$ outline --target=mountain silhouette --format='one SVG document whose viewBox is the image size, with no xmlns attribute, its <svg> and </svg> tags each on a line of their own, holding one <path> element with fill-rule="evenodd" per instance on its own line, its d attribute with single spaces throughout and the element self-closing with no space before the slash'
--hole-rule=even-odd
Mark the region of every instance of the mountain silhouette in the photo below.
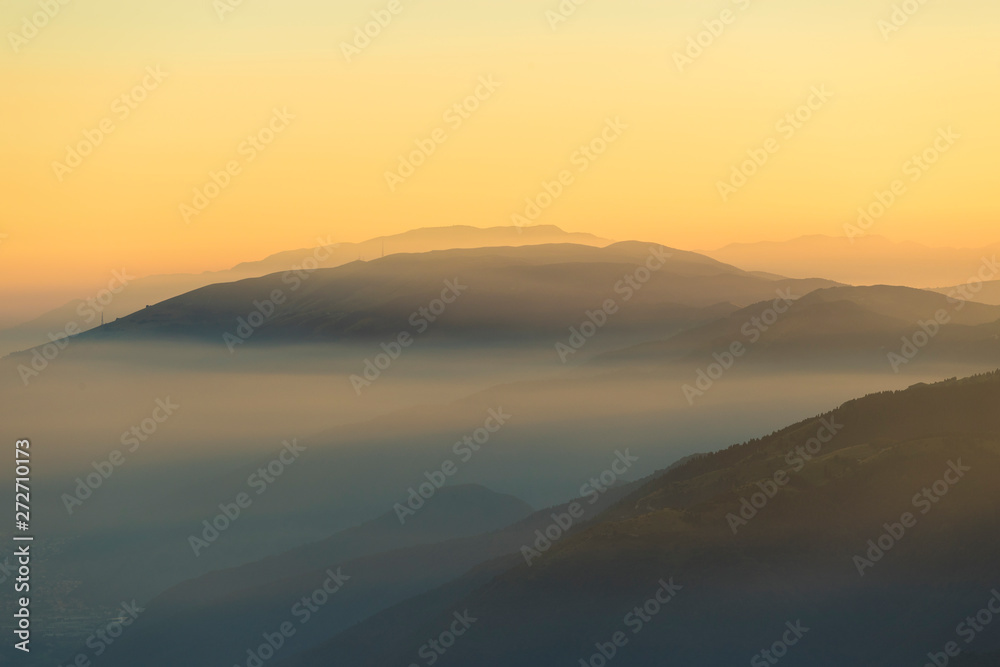
<svg viewBox="0 0 1000 667">
<path fill-rule="evenodd" d="M 124 317 L 157 303 L 212 284 L 231 282 L 294 270 L 308 272 L 317 268 L 331 268 L 363 259 L 370 260 L 395 253 L 418 253 L 456 248 L 571 243 L 599 247 L 610 245 L 612 241 L 584 233 L 566 232 L 550 224 L 523 228 L 511 227 L 478 228 L 469 226 L 434 227 L 417 229 L 394 235 L 379 237 L 358 243 L 341 243 L 332 238 L 318 239 L 314 247 L 276 253 L 258 261 L 243 262 L 227 270 L 188 274 L 155 275 L 134 279 L 106 305 L 90 304 L 83 298 L 78 298 L 28 321 L 0 331 L 0 355 L 49 342 L 48 334 L 62 335 L 71 322 L 84 331 L 100 326 L 102 313 L 108 322 Z"/>
<path fill-rule="evenodd" d="M 531 567 L 523 562 L 466 593 L 456 584 L 381 613 L 313 651 L 284 663 L 298 667 L 337 663 L 355 667 L 418 662 L 418 649 L 447 626 L 451 612 L 468 610 L 478 619 L 475 628 L 436 659 L 438 665 L 519 665 L 586 664 L 592 655 L 613 650 L 624 665 L 672 664 L 713 665 L 749 661 L 794 625 L 809 629 L 783 661 L 794 665 L 879 665 L 921 664 L 953 640 L 977 654 L 1000 648 L 998 627 L 987 628 L 969 647 L 956 636 L 956 625 L 988 604 L 998 584 L 996 563 L 1000 561 L 1000 489 L 995 482 L 1000 470 L 1000 371 L 990 374 L 866 396 L 765 437 L 693 459 L 646 482 L 580 532 L 565 537 Z M 627 614 L 652 598 L 665 582 L 683 587 L 669 604 L 649 606 L 659 613 L 640 624 Z M 619 630 L 627 642 L 617 647 L 607 644 Z"/>
<path fill-rule="evenodd" d="M 846 363 L 854 367 L 872 370 L 891 368 L 890 353 L 903 356 L 905 341 L 913 341 L 914 363 L 936 360 L 1000 363 L 1000 307 L 971 302 L 957 301 L 939 293 L 904 287 L 882 286 L 860 287 L 839 286 L 814 291 L 786 304 L 780 300 L 765 301 L 734 312 L 716 321 L 695 327 L 664 340 L 651 342 L 603 355 L 602 361 L 644 360 L 651 362 L 677 362 L 697 365 L 713 361 L 713 355 L 726 352 L 733 343 L 739 343 L 747 350 L 745 359 L 778 367 L 785 365 L 820 367 Z M 908 366 L 911 360 L 904 356 L 905 362 L 892 357 L 900 367 Z"/>
<path fill-rule="evenodd" d="M 703 254 L 748 270 L 765 271 L 798 278 L 823 277 L 852 285 L 894 284 L 922 288 L 933 288 L 943 285 L 965 285 L 969 280 L 977 278 L 980 268 L 988 261 L 995 265 L 1000 243 L 981 248 L 936 248 L 912 242 L 896 242 L 874 234 L 854 238 L 813 235 L 777 242 L 736 243 Z M 1000 278 L 993 269 L 992 279 Z"/>
<path fill-rule="evenodd" d="M 395 512 L 319 542 L 237 568 L 215 572 L 174 587 L 150 602 L 143 618 L 101 662 L 110 666 L 141 663 L 150 667 L 176 665 L 180 661 L 194 666 L 244 662 L 247 656 L 241 647 L 257 648 L 262 634 L 291 620 L 298 629 L 282 649 L 284 657 L 309 649 L 366 617 L 412 597 L 419 596 L 468 573 L 475 580 L 507 568 L 522 544 L 533 539 L 534 530 L 546 528 L 553 511 L 565 511 L 563 507 L 535 512 L 517 500 L 478 486 L 444 487 L 403 525 Z M 351 578 L 312 621 L 301 609 L 296 617 L 292 610 L 297 602 L 324 581 L 331 569 Z M 633 486 L 619 486 L 593 506 L 591 518 L 621 498 Z M 191 656 L 189 642 L 201 647 Z M 183 645 L 175 641 L 180 634 L 188 639 Z"/>
<path fill-rule="evenodd" d="M 369 262 L 356 262 L 332 269 L 320 269 L 306 276 L 286 273 L 208 286 L 163 302 L 79 336 L 81 340 L 117 341 L 150 339 L 199 340 L 217 344 L 329 342 L 394 338 L 401 332 L 476 342 L 560 337 L 611 298 L 621 310 L 609 319 L 605 331 L 640 339 L 668 335 L 789 288 L 801 294 L 833 284 L 825 280 L 773 280 L 757 276 L 697 254 L 638 242 L 625 242 L 601 248 L 569 244 L 451 250 L 417 254 L 400 254 Z M 444 297 L 455 304 L 440 309 L 440 321 L 419 311 Z M 259 326 L 247 326 L 253 316 Z M 657 267 L 649 272 L 646 262 Z"/>
</svg>

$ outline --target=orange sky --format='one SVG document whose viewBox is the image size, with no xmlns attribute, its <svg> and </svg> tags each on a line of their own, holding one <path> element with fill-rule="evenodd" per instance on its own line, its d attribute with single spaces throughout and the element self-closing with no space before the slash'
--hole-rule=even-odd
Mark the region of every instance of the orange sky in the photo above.
<svg viewBox="0 0 1000 667">
<path fill-rule="evenodd" d="M 996 159 L 999 154 L 1000 7 L 980 0 L 929 2 L 885 38 L 878 22 L 892 17 L 892 0 L 728 0 L 674 4 L 651 0 L 589 0 L 553 29 L 546 14 L 558 0 L 402 0 L 387 26 L 349 63 L 341 45 L 390 1 L 246 0 L 221 20 L 211 0 L 138 3 L 128 0 L 71 0 L 34 35 L 24 22 L 41 10 L 35 0 L 8 0 L 1 9 L 0 86 L 8 93 L 2 106 L 4 211 L 0 224 L 0 291 L 10 316 L 47 307 L 106 282 L 117 268 L 139 275 L 219 269 L 281 250 L 311 245 L 319 234 L 351 242 L 425 225 L 505 225 L 565 170 L 569 183 L 536 221 L 618 239 L 641 238 L 690 249 L 811 234 L 840 235 L 879 191 L 902 179 L 906 191 L 870 232 L 935 245 L 984 245 L 997 242 Z M 950 128 L 961 137 L 917 180 L 904 169 L 908 159 L 932 146 L 940 128 Z M 725 202 L 718 189 L 734 168 L 767 144 L 778 150 Z M 234 166 L 228 187 L 187 223 L 179 208 L 226 166 Z M 393 192 L 385 178 L 404 155 L 436 136 L 444 141 Z M 680 72 L 675 55 L 718 18 L 729 24 Z M 101 126 L 114 129 L 70 172 L 53 164 Z M 780 120 L 806 103 L 817 85 L 832 92 L 791 135 Z M 592 162 L 578 150 L 600 136 L 609 119 L 619 119 L 620 135 Z M 258 151 L 245 141 L 274 122 L 273 143 Z M 474 111 L 445 113 L 479 89 Z M 276 109 L 287 109 L 294 119 L 272 121 Z M 147 73 L 157 67 L 168 75 L 160 82 Z M 483 88 L 480 77 L 491 77 L 500 87 Z"/>
</svg>

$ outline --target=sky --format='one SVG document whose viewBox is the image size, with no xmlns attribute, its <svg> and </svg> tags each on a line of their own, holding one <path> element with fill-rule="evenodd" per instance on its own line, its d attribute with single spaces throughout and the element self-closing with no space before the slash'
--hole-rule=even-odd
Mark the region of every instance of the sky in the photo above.
<svg viewBox="0 0 1000 667">
<path fill-rule="evenodd" d="M 108 283 L 116 269 L 135 275 L 216 270 L 328 238 L 350 242 L 427 226 L 459 224 L 487 227 L 527 221 L 618 239 L 638 238 L 682 248 L 712 249 L 734 242 L 788 239 L 807 234 L 844 235 L 863 209 L 891 201 L 868 232 L 938 246 L 983 246 L 997 242 L 996 160 L 1000 152 L 1000 6 L 991 0 L 928 0 L 908 16 L 891 0 L 589 0 L 578 6 L 568 0 L 175 0 L 155 3 L 130 0 L 7 0 L 0 11 L 0 65 L 3 207 L 0 219 L 0 295 L 8 317 L 42 311 Z M 368 41 L 354 40 L 379 16 Z"/>
</svg>

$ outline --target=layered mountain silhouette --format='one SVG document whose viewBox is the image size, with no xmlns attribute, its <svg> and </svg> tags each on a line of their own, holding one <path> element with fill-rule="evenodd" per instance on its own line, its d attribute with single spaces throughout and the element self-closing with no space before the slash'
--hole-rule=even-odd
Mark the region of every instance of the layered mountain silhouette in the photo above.
<svg viewBox="0 0 1000 667">
<path fill-rule="evenodd" d="M 737 243 L 704 253 L 709 256 L 748 270 L 765 271 L 798 278 L 823 277 L 852 285 L 892 284 L 931 289 L 943 285 L 963 285 L 976 277 L 984 262 L 996 262 L 996 256 L 1000 251 L 1000 244 L 979 248 L 935 248 L 911 242 L 895 242 L 877 235 L 864 235 L 853 238 L 812 235 L 779 242 Z M 995 269 L 992 279 L 1000 278 Z"/>
<path fill-rule="evenodd" d="M 291 621 L 297 631 L 282 648 L 283 658 L 304 651 L 381 610 L 433 590 L 467 572 L 479 582 L 510 567 L 516 561 L 519 548 L 535 539 L 534 532 L 550 525 L 552 512 L 566 512 L 565 506 L 533 513 L 525 503 L 478 486 L 444 487 L 412 515 L 394 512 L 319 542 L 237 568 L 214 572 L 170 589 L 150 602 L 146 614 L 102 662 L 108 665 L 130 665 L 138 662 L 150 666 L 230 664 L 247 661 L 246 649 L 257 650 L 263 634 Z M 347 583 L 320 610 L 305 614 L 309 607 L 298 604 L 326 581 L 331 572 L 346 575 Z M 592 519 L 626 494 L 635 484 L 617 486 L 589 508 L 585 519 Z M 201 647 L 193 656 L 189 649 L 191 642 Z M 186 636 L 186 643 L 177 643 L 176 636 Z"/>
<path fill-rule="evenodd" d="M 49 334 L 62 335 L 69 323 L 74 323 L 84 331 L 100 326 L 102 314 L 107 322 L 123 317 L 157 303 L 208 285 L 231 282 L 276 273 L 330 268 L 361 260 L 369 260 L 396 253 L 418 253 L 457 248 L 473 248 L 495 246 L 519 246 L 558 243 L 571 243 L 599 247 L 610 245 L 612 241 L 584 233 L 566 232 L 554 226 L 540 225 L 526 228 L 508 227 L 478 228 L 469 226 L 455 226 L 418 229 L 395 235 L 379 237 L 358 243 L 338 243 L 334 238 L 318 239 L 315 247 L 277 253 L 258 261 L 244 262 L 224 271 L 208 271 L 198 274 L 178 274 L 156 275 L 134 279 L 109 303 L 90 304 L 82 297 L 22 324 L 0 331 L 0 355 L 49 342 Z"/>
<path fill-rule="evenodd" d="M 953 298 L 974 301 L 994 305 L 1000 305 L 1000 280 L 990 280 L 982 283 L 974 282 L 971 284 L 967 282 L 962 284 L 948 287 L 936 288 L 932 290 L 947 295 Z"/>
<path fill-rule="evenodd" d="M 614 300 L 620 311 L 609 317 L 604 332 L 640 339 L 665 336 L 788 289 L 800 294 L 834 284 L 824 280 L 797 281 L 757 276 L 698 254 L 629 241 L 601 248 L 571 244 L 487 248 L 395 255 L 369 262 L 356 262 L 333 269 L 320 269 L 304 275 L 291 272 L 205 287 L 155 305 L 80 336 L 81 340 L 121 341 L 151 339 L 200 340 L 218 344 L 369 341 L 396 337 L 400 332 L 474 342 L 505 341 L 561 337 L 589 311 L 599 311 L 606 300 Z"/>
<path fill-rule="evenodd" d="M 281 664 L 305 667 L 335 663 L 353 667 L 424 663 L 420 651 L 447 629 L 455 612 L 467 612 L 477 619 L 472 629 L 433 658 L 437 665 L 517 665 L 590 664 L 591 656 L 612 655 L 624 665 L 682 664 L 707 666 L 750 662 L 768 648 L 786 664 L 887 666 L 922 664 L 952 641 L 969 655 L 961 665 L 995 664 L 975 656 L 1000 649 L 1000 625 L 970 633 L 966 619 L 987 606 L 1000 582 L 1000 489 L 995 482 L 1000 472 L 1000 372 L 870 395 L 762 438 L 691 460 L 647 482 L 584 529 L 557 541 L 542 559 L 518 565 L 482 584 L 472 573 L 454 583 L 380 613 L 313 650 Z M 666 585 L 673 589 L 673 598 L 664 604 Z"/>
<path fill-rule="evenodd" d="M 853 287 L 842 286 L 817 290 L 792 301 L 778 299 L 762 302 L 734 312 L 721 319 L 683 332 L 666 340 L 647 343 L 605 355 L 603 361 L 637 360 L 699 364 L 713 361 L 713 355 L 727 352 L 734 343 L 743 345 L 745 359 L 774 366 L 791 365 L 827 366 L 846 363 L 859 368 L 880 368 L 903 367 L 912 363 L 946 359 L 950 361 L 1000 363 L 1000 307 L 952 299 L 936 292 L 889 286 Z"/>
<path fill-rule="evenodd" d="M 918 665 L 955 638 L 957 624 L 984 606 L 997 585 L 1000 451 L 1000 377 L 997 373 L 864 397 L 770 435 L 711 454 L 693 454 L 639 482 L 617 483 L 581 520 L 549 539 L 544 533 L 571 510 L 568 502 L 537 512 L 517 498 L 476 485 L 446 486 L 409 521 L 384 510 L 460 435 L 476 430 L 486 409 L 509 410 L 517 419 L 462 478 L 516 495 L 538 506 L 560 502 L 618 446 L 643 455 L 642 475 L 683 455 L 790 422 L 818 408 L 788 408 L 802 383 L 823 381 L 823 371 L 859 377 L 909 370 L 926 363 L 1000 367 L 1000 305 L 991 305 L 991 282 L 966 301 L 951 288 L 843 285 L 824 278 L 784 278 L 779 265 L 731 264 L 705 255 L 634 241 L 618 243 L 546 230 L 446 228 L 377 239 L 316 262 L 315 248 L 285 253 L 220 274 L 148 279 L 139 295 L 184 289 L 76 337 L 48 366 L 36 348 L 4 360 L 9 388 L 20 378 L 15 365 L 35 362 L 47 375 L 30 389 L 53 400 L 82 396 L 115 364 L 140 371 L 121 373 L 122 391 L 172 392 L 240 371 L 225 402 L 269 415 L 272 388 L 307 379 L 296 399 L 323 412 L 308 460 L 206 555 L 193 556 L 186 537 L 224 500 L 245 489 L 262 451 L 258 442 L 215 442 L 228 426 L 204 420 L 182 440 L 157 442 L 145 470 L 138 464 L 114 478 L 82 515 L 65 517 L 60 551 L 43 562 L 59 571 L 57 608 L 99 616 L 124 597 L 139 597 L 148 610 L 100 661 L 107 665 L 254 664 L 254 651 L 287 621 L 296 629 L 267 663 L 292 667 L 319 665 L 541 665 L 773 663 L 764 654 L 787 636 L 783 665 Z M 723 361 L 736 342 L 748 353 L 738 363 L 752 365 L 712 403 L 732 431 L 692 427 L 706 412 L 688 409 L 678 390 L 700 370 Z M 378 416 L 342 401 L 362 397 L 346 375 L 365 372 L 366 353 L 405 334 L 428 351 L 377 388 Z M 1000 649 L 999 624 L 976 635 L 957 664 L 988 664 Z M 578 336 L 585 322 L 597 332 L 569 367 L 560 365 L 552 345 Z M 113 438 L 146 415 L 125 410 L 102 423 L 99 437 Z M 338 590 L 303 622 L 300 602 L 333 578 Z M 454 643 L 428 648 L 460 617 L 469 626 Z M 411 386 L 428 395 L 385 407 L 379 399 Z M 959 250 L 929 282 L 949 285 L 948 272 L 963 262 Z M 341 383 L 329 396 L 315 397 L 316 380 Z M 203 464 L 209 469 L 188 479 L 184 467 Z M 157 368 L 154 387 L 143 383 L 146 368 Z M 144 482 L 176 473 L 153 490 Z"/>
</svg>

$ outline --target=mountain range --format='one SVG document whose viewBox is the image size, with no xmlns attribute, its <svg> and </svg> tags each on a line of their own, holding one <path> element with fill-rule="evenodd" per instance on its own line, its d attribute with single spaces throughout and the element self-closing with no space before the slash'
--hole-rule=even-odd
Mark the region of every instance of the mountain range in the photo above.
<svg viewBox="0 0 1000 667">
<path fill-rule="evenodd" d="M 541 225 L 525 228 L 507 227 L 481 228 L 462 226 L 418 229 L 395 235 L 375 238 L 359 243 L 339 243 L 330 237 L 317 239 L 317 246 L 277 253 L 257 261 L 243 262 L 225 271 L 208 271 L 198 274 L 177 274 L 155 275 L 133 279 L 107 303 L 102 304 L 98 299 L 101 295 L 90 297 L 91 303 L 84 295 L 28 321 L 0 331 L 0 355 L 49 342 L 49 334 L 61 336 L 71 322 L 84 331 L 100 326 L 102 316 L 108 321 L 127 316 L 148 306 L 212 284 L 225 283 L 278 273 L 294 272 L 298 275 L 307 275 L 318 268 L 330 268 L 353 262 L 375 259 L 388 254 L 429 252 L 435 250 L 558 243 L 571 243 L 599 247 L 607 246 L 613 242 L 589 234 L 566 232 L 554 226 Z"/>
<path fill-rule="evenodd" d="M 30 386 L 32 400 L 78 401 L 95 447 L 141 417 L 108 394 L 107 418 L 91 425 L 87 407 L 111 387 L 119 400 L 151 391 L 183 395 L 189 440 L 170 436 L 110 483 L 80 516 L 58 516 L 60 550 L 46 555 L 59 571 L 54 608 L 102 614 L 122 597 L 135 596 L 149 609 L 101 663 L 159 665 L 251 664 L 259 640 L 298 615 L 299 601 L 333 577 L 338 591 L 285 640 L 273 664 L 296 667 L 324 664 L 552 665 L 669 660 L 698 665 L 757 660 L 770 637 L 802 632 L 784 664 L 891 666 L 917 660 L 948 640 L 950 620 L 991 590 L 999 550 L 994 476 L 1000 471 L 999 373 L 868 395 L 768 435 L 712 453 L 733 434 L 762 433 L 802 417 L 798 394 L 837 374 L 906 386 L 897 374 L 1000 366 L 1000 305 L 988 304 L 992 283 L 968 296 L 957 287 L 855 286 L 823 278 L 786 278 L 776 265 L 733 264 L 702 254 L 637 241 L 615 242 L 536 227 L 536 231 L 460 229 L 416 231 L 349 251 L 305 249 L 212 275 L 147 279 L 138 295 L 183 290 L 75 336 Z M 299 466 L 205 556 L 191 556 L 187 535 L 225 499 L 236 496 L 271 453 L 253 428 L 291 431 L 302 424 L 274 407 L 279 399 L 317 413 L 307 466 Z M 443 487 L 410 524 L 386 508 L 463 433 L 475 432 L 487 410 L 499 407 L 516 420 L 466 471 L 461 484 Z M 642 474 L 618 479 L 580 521 L 572 521 L 571 490 L 616 448 L 643 456 Z M 372 393 L 350 392 L 348 377 L 381 350 L 392 359 L 419 339 L 415 350 Z M 11 406 L 27 406 L 15 367 L 38 362 L 39 346 L 3 360 Z M 461 617 L 469 633 L 429 658 L 428 642 Z M 708 407 L 684 403 L 689 382 L 703 392 L 738 364 Z M 1000 638 L 983 632 L 966 661 L 973 665 L 1000 648 Z M 65 489 L 104 464 L 44 482 Z M 64 456 L 90 460 L 75 434 Z M 64 509 L 44 485 L 41 512 Z M 943 478 L 946 488 L 924 504 L 917 496 Z M 419 396 L 397 404 L 384 401 L 414 387 Z M 927 647 L 910 641 L 917 626 Z M 473 247 L 451 247 L 461 236 Z"/>
<path fill-rule="evenodd" d="M 740 345 L 747 360 L 773 368 L 790 367 L 877 369 L 895 369 L 932 361 L 1000 363 L 1000 307 L 951 299 L 937 292 L 890 286 L 855 287 L 841 286 L 819 289 L 787 302 L 781 298 L 754 304 L 712 322 L 692 328 L 664 340 L 649 342 L 605 354 L 601 361 L 640 361 L 658 363 L 706 364 L 715 361 L 714 355 L 727 354 L 733 344 Z"/>
<path fill-rule="evenodd" d="M 417 254 L 398 254 L 367 262 L 356 261 L 333 269 L 319 269 L 304 275 L 288 272 L 205 287 L 151 306 L 79 336 L 83 341 L 198 340 L 237 348 L 264 343 L 302 343 L 394 340 L 400 333 L 465 342 L 507 342 L 536 339 L 550 343 L 613 300 L 614 312 L 605 313 L 602 337 L 608 341 L 623 338 L 637 341 L 669 335 L 788 289 L 800 294 L 836 284 L 823 280 L 791 280 L 762 277 L 693 253 L 637 242 L 623 242 L 602 248 L 571 244 L 555 244 L 439 251 Z"/>
<path fill-rule="evenodd" d="M 995 264 L 1000 244 L 979 248 L 936 248 L 912 242 L 895 242 L 877 235 L 868 235 L 854 238 L 813 235 L 777 242 L 737 243 L 703 253 L 716 259 L 748 270 L 765 271 L 796 278 L 821 277 L 851 285 L 902 285 L 920 288 L 937 288 L 950 285 L 963 285 L 977 278 L 983 263 L 991 260 Z M 1000 279 L 994 269 L 992 280 Z"/>
<path fill-rule="evenodd" d="M 967 653 L 988 653 L 1000 649 L 999 628 L 973 634 L 974 645 L 956 638 L 956 626 L 988 604 L 998 585 L 996 563 L 1000 561 L 1000 490 L 994 482 L 1000 472 L 1000 372 L 866 396 L 762 438 L 693 459 L 647 481 L 583 529 L 556 542 L 544 556 L 529 565 L 523 561 L 482 584 L 472 572 L 459 582 L 382 612 L 310 652 L 281 664 L 304 667 L 336 662 L 353 667 L 418 663 L 419 648 L 446 628 L 454 611 L 468 610 L 478 619 L 474 629 L 435 660 L 436 665 L 518 665 L 587 664 L 593 655 L 616 653 L 623 664 L 717 665 L 750 662 L 782 637 L 797 639 L 782 664 L 887 666 L 918 664 L 953 640 Z M 664 603 L 664 583 L 674 589 L 669 603 Z M 787 635 L 794 626 L 805 636 Z"/>
<path fill-rule="evenodd" d="M 624 664 L 657 664 L 663 661 L 705 666 L 753 660 L 785 637 L 788 665 L 914 665 L 969 633 L 961 624 L 988 604 L 998 586 L 996 564 L 1000 558 L 1000 490 L 994 482 L 1000 469 L 1000 371 L 865 396 L 757 439 L 684 460 L 645 479 L 613 488 L 583 521 L 573 523 L 566 504 L 533 513 L 515 499 L 477 487 L 445 487 L 409 525 L 400 526 L 394 513 L 330 538 L 263 561 L 207 575 L 171 589 L 148 604 L 148 612 L 101 661 L 107 665 L 242 664 L 286 621 L 296 630 L 273 656 L 282 667 L 336 664 L 359 667 L 395 664 L 498 665 L 542 666 L 593 662 L 593 656 L 618 656 Z M 989 626 L 962 644 L 962 665 L 992 664 L 987 655 L 1000 649 L 1000 632 Z M 294 606 L 333 573 L 347 575 L 342 587 L 309 616 Z M 467 619 L 468 633 L 435 649 L 427 647 L 458 618 Z"/>
</svg>

